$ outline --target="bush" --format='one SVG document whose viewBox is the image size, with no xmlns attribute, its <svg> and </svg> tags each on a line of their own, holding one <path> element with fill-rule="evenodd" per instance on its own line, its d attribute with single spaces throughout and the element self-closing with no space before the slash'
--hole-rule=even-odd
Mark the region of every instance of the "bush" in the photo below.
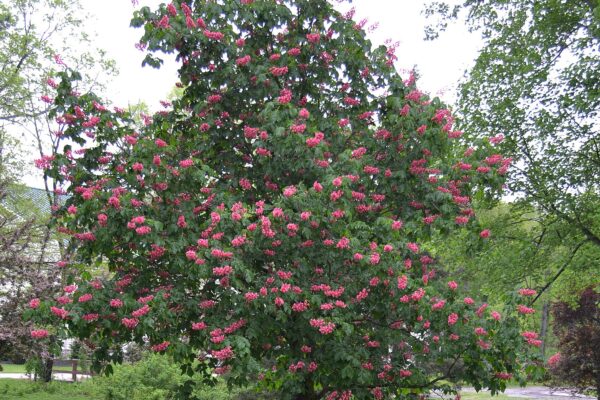
<svg viewBox="0 0 600 400">
<path fill-rule="evenodd" d="M 140 362 L 115 366 L 113 374 L 109 376 L 95 377 L 89 384 L 95 387 L 98 392 L 107 400 L 161 400 L 175 398 L 177 388 L 190 378 L 181 374 L 180 368 L 167 356 L 155 354 L 146 354 Z M 197 399 L 226 400 L 237 398 L 245 400 L 264 399 L 263 395 L 257 396 L 250 390 L 235 389 L 230 392 L 222 381 L 218 381 L 217 385 L 209 386 L 201 382 L 199 377 L 193 379 L 195 386 L 193 394 Z"/>
<path fill-rule="evenodd" d="M 94 384 L 98 386 L 100 392 L 108 400 L 163 399 L 168 399 L 176 389 L 181 379 L 179 369 L 169 361 L 167 357 L 156 355 L 151 355 L 134 364 L 116 366 L 113 375 L 105 377 L 94 378 Z"/>
</svg>

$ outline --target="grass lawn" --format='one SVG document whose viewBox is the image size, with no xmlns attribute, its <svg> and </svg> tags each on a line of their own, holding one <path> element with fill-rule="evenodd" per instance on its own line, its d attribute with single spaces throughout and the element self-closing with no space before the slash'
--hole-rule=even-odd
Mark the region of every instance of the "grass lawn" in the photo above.
<svg viewBox="0 0 600 400">
<path fill-rule="evenodd" d="M 64 382 L 53 382 L 46 384 L 24 380 L 12 379 L 0 379 L 0 398 L 4 400 L 99 400 L 103 399 L 100 395 L 96 393 L 91 385 L 81 384 L 75 384 Z"/>
<path fill-rule="evenodd" d="M 1 364 L 2 368 L 2 372 L 1 370 L 0 373 L 4 372 L 5 373 L 24 373 L 26 372 L 25 365 L 5 364 Z"/>
</svg>

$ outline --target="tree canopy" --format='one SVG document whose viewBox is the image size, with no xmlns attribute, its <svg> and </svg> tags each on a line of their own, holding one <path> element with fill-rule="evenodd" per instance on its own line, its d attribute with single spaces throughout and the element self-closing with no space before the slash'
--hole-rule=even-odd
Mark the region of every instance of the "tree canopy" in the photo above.
<svg viewBox="0 0 600 400">
<path fill-rule="evenodd" d="M 600 5 L 596 0 L 584 1 L 529 0 L 523 1 L 479 1 L 469 0 L 457 2 L 432 2 L 426 12 L 434 22 L 425 33 L 432 40 L 454 20 L 464 21 L 471 30 L 480 34 L 484 44 L 474 64 L 459 87 L 457 110 L 462 119 L 459 124 L 470 136 L 498 135 L 503 154 L 514 159 L 507 183 L 514 204 L 523 206 L 511 209 L 514 221 L 527 220 L 533 212 L 542 232 L 550 233 L 557 239 L 555 243 L 571 259 L 577 260 L 578 253 L 585 252 L 584 262 L 570 263 L 561 271 L 569 271 L 573 265 L 585 269 L 592 281 L 600 276 L 600 231 L 599 204 L 600 148 L 598 122 L 600 107 Z M 529 242 L 536 243 L 536 235 L 531 235 Z M 546 283 L 555 281 L 553 274 Z M 548 235 L 540 237 L 547 242 Z"/>
<path fill-rule="evenodd" d="M 121 361 L 124 342 L 148 343 L 154 351 L 171 353 L 187 374 L 222 374 L 231 385 L 255 382 L 287 399 L 381 398 L 436 389 L 452 391 L 451 382 L 466 381 L 478 388 L 503 389 L 511 376 L 522 380 L 533 366 L 527 362 L 527 347 L 540 345 L 535 332 L 519 332 L 519 320 L 534 311 L 526 303 L 533 290 L 516 291 L 501 314 L 467 296 L 424 249 L 432 234 L 450 235 L 462 228 L 484 241 L 490 232 L 478 230 L 470 203 L 474 193 L 500 190 L 509 162 L 488 139 L 464 140 L 453 126 L 453 116 L 443 103 L 418 91 L 413 76 L 403 80 L 393 67 L 394 53 L 383 46 L 373 49 L 361 27 L 324 0 L 264 1 L 177 1 L 154 10 L 144 7 L 136 12 L 131 25 L 145 28 L 139 47 L 149 50 L 145 62 L 159 68 L 161 53 L 174 53 L 180 63 L 179 78 L 183 94 L 138 127 L 128 111 L 109 107 L 93 93 L 76 93 L 73 86 L 82 76 L 68 67 L 58 73 L 52 111 L 60 133 L 62 151 L 39 162 L 71 197 L 56 213 L 57 230 L 71 236 L 74 255 L 57 265 L 70 276 L 64 295 L 35 305 L 29 313 L 39 326 L 31 334 L 43 341 L 50 333 L 43 324 L 62 319 L 67 334 L 84 340 L 94 351 L 96 367 L 110 371 L 109 361 Z M 111 273 L 104 277 L 91 276 L 90 267 L 105 265 Z M 191 380 L 181 390 L 191 394 Z"/>
</svg>

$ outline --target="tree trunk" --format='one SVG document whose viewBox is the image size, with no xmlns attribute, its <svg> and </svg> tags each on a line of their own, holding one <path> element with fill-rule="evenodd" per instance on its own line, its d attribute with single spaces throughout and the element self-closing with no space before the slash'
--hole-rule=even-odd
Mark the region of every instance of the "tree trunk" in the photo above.
<svg viewBox="0 0 600 400">
<path fill-rule="evenodd" d="M 43 358 L 41 359 L 41 363 L 42 369 L 41 367 L 40 377 L 43 382 L 50 382 L 52 378 L 53 362 L 53 358 L 51 357 L 46 357 L 48 358 Z"/>
<path fill-rule="evenodd" d="M 547 346 L 546 345 L 548 325 L 549 313 L 549 303 L 545 301 L 542 308 L 541 319 L 541 325 L 540 338 L 542 342 L 541 347 L 541 355 L 543 360 L 545 360 L 545 355 Z"/>
</svg>

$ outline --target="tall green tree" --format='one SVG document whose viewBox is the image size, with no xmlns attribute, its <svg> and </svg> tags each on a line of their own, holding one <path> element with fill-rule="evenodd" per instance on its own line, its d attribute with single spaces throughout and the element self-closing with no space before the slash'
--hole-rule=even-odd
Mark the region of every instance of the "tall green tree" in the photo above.
<svg viewBox="0 0 600 400">
<path fill-rule="evenodd" d="M 568 253 L 576 254 L 591 245 L 595 247 L 585 267 L 595 273 L 600 272 L 600 220 L 598 212 L 600 208 L 600 129 L 598 124 L 600 104 L 600 4 L 597 0 L 509 0 L 468 0 L 452 3 L 432 2 L 425 12 L 437 21 L 425 31 L 432 40 L 454 20 L 461 20 L 482 36 L 484 44 L 474 64 L 459 87 L 457 106 L 459 114 L 465 118 L 459 123 L 468 135 L 497 135 L 498 150 L 514 158 L 507 185 L 517 204 L 525 206 L 511 210 L 516 221 L 524 218 L 533 209 L 543 232 L 555 231 L 561 225 L 558 245 Z M 554 282 L 551 275 L 547 283 Z"/>
</svg>

